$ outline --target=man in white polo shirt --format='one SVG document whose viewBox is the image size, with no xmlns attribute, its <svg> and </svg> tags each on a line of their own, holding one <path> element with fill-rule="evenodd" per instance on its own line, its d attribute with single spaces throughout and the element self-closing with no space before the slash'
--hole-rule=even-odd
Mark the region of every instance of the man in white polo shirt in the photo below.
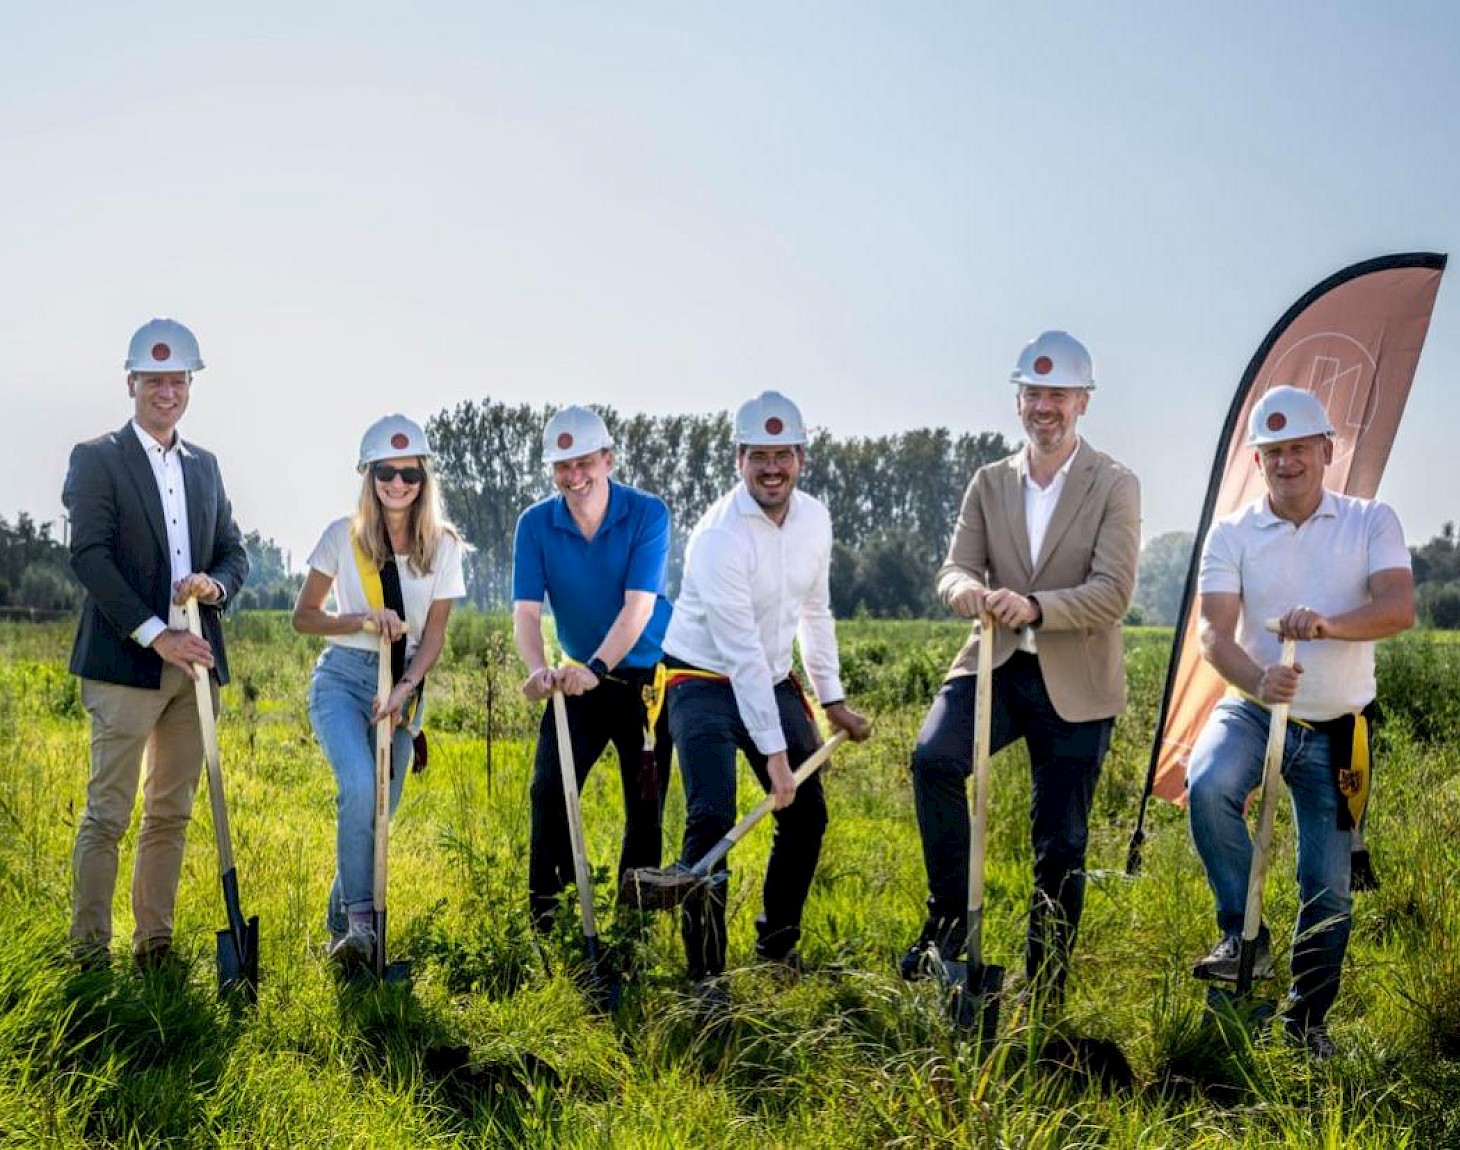
<svg viewBox="0 0 1460 1150">
<path fill-rule="evenodd" d="M 1252 851 L 1244 814 L 1245 799 L 1260 783 L 1271 704 L 1291 703 L 1283 767 L 1296 818 L 1300 908 L 1294 931 L 1291 985 L 1283 1012 L 1287 1034 L 1319 1058 L 1335 1053 L 1323 1021 L 1336 996 L 1350 929 L 1350 859 L 1356 754 L 1367 760 L 1366 713 L 1375 698 L 1374 641 L 1410 628 L 1415 612 L 1410 558 L 1398 518 L 1388 506 L 1327 491 L 1322 478 L 1334 452 L 1333 428 L 1321 403 L 1309 392 L 1285 386 L 1272 388 L 1252 409 L 1248 440 L 1267 485 L 1268 495 L 1215 523 L 1204 542 L 1199 575 L 1199 637 L 1203 656 L 1228 682 L 1232 690 L 1215 708 L 1195 745 L 1188 774 L 1191 832 L 1214 892 L 1221 940 L 1193 971 L 1200 978 L 1235 981 Z M 1272 974 L 1268 930 L 1262 927 L 1254 969 L 1260 978 Z M 1279 662 L 1282 638 L 1299 640 L 1297 663 L 1288 669 Z M 1280 619 L 1280 636 L 1264 630 L 1268 619 Z"/>
<path fill-rule="evenodd" d="M 798 408 L 782 394 L 768 391 L 742 405 L 736 417 L 737 469 L 743 481 L 712 505 L 697 523 L 688 542 L 683 583 L 663 644 L 668 675 L 668 721 L 686 790 L 687 810 L 682 862 L 689 866 L 706 855 L 736 821 L 736 750 L 743 752 L 763 787 L 774 797 L 776 828 L 764 884 L 764 911 L 757 921 L 759 958 L 794 965 L 802 911 L 818 860 L 827 815 L 819 777 L 814 775 L 797 790 L 792 773 L 822 742 L 807 701 L 792 673 L 792 637 L 799 638 L 802 660 L 827 720 L 859 742 L 870 734 L 868 721 L 845 705 L 828 586 L 833 529 L 825 505 L 795 488 L 805 459 L 806 430 Z M 725 997 L 715 980 L 725 967 L 725 886 L 718 882 L 685 902 L 681 921 L 690 976 L 710 1006 Z"/>
</svg>

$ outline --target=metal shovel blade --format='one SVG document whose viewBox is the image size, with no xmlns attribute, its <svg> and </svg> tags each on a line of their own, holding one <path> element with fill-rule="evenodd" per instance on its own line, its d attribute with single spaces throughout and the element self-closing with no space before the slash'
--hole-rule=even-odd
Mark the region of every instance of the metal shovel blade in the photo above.
<svg viewBox="0 0 1460 1150">
<path fill-rule="evenodd" d="M 387 961 L 385 948 L 387 911 L 383 910 L 374 913 L 373 919 L 376 941 L 375 951 L 371 963 L 371 972 L 377 981 L 389 984 L 408 982 L 411 977 L 411 965 L 409 960 Z"/>
<path fill-rule="evenodd" d="M 610 973 L 596 937 L 585 940 L 588 963 L 587 972 L 583 985 L 583 989 L 593 1009 L 600 1013 L 610 1013 L 618 1007 L 622 999 L 622 984 Z"/>
<path fill-rule="evenodd" d="M 693 893 L 700 888 L 727 881 L 728 871 L 719 871 L 706 875 L 695 869 L 677 863 L 668 867 L 649 867 L 631 868 L 624 873 L 619 892 L 619 903 L 636 910 L 667 911 L 678 907 Z"/>
<path fill-rule="evenodd" d="M 974 1033 L 981 1047 L 990 1045 L 997 1033 L 1000 1003 L 1005 971 L 1003 967 L 989 964 L 975 965 L 960 961 L 942 962 L 948 997 L 949 1016 L 960 1029 Z"/>
<path fill-rule="evenodd" d="M 257 1000 L 259 952 L 259 916 L 251 916 L 244 925 L 241 938 L 231 927 L 216 931 L 218 984 L 220 997 L 227 997 L 236 993 L 249 1003 Z"/>
</svg>

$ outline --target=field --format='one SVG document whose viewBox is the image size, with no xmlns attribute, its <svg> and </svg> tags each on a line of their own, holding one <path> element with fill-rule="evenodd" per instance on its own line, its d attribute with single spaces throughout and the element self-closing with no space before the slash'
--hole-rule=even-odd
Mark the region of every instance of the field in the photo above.
<svg viewBox="0 0 1460 1150">
<path fill-rule="evenodd" d="M 807 973 L 795 978 L 750 963 L 767 826 L 731 855 L 732 1014 L 718 1026 L 699 1026 L 683 983 L 683 959 L 673 919 L 663 915 L 639 947 L 614 919 L 611 867 L 621 821 L 612 754 L 596 768 L 583 797 L 601 919 L 616 960 L 638 972 L 613 1015 L 592 1013 L 578 986 L 582 951 L 570 905 L 545 948 L 533 946 L 524 908 L 528 770 L 536 721 L 521 699 L 504 621 L 460 613 L 434 689 L 430 770 L 410 779 L 392 836 L 392 953 L 414 963 L 410 985 L 338 985 L 323 957 L 323 906 L 333 860 L 333 780 L 309 730 L 303 699 L 317 643 L 293 636 L 282 617 L 249 614 L 229 622 L 235 684 L 225 692 L 221 741 L 245 912 L 261 917 L 264 968 L 258 1006 L 235 1010 L 214 996 L 214 932 L 223 922 L 206 800 L 198 801 L 178 909 L 181 968 L 140 976 L 120 960 L 111 973 L 80 974 L 65 961 L 70 846 L 83 799 L 88 725 L 66 665 L 69 625 L 0 624 L 0 1144 L 74 1146 L 877 1146 L 1460 1146 L 1460 755 L 1460 647 L 1437 635 L 1412 635 L 1381 648 L 1381 699 L 1386 708 L 1369 839 L 1384 886 L 1359 896 L 1344 988 L 1330 1022 L 1342 1057 L 1316 1065 L 1285 1045 L 1217 1028 L 1188 969 L 1213 940 L 1210 900 L 1179 809 L 1154 806 L 1140 877 L 1123 875 L 1170 637 L 1164 630 L 1131 632 L 1126 655 L 1132 696 L 1099 788 L 1086 913 L 1062 1033 L 1114 1040 L 1131 1060 L 1135 1084 L 1115 1087 L 1040 1057 L 1046 1037 L 1014 1018 L 986 1059 L 950 1026 L 934 991 L 898 980 L 894 963 L 921 923 L 923 881 L 906 762 L 921 716 L 963 631 L 956 624 L 851 622 L 840 627 L 850 700 L 876 720 L 874 740 L 839 753 L 825 777 L 832 820 L 805 922 Z M 1017 747 L 996 758 L 986 952 L 1017 971 L 1029 885 L 1026 761 Z M 1285 937 L 1295 914 L 1290 818 L 1282 811 L 1268 902 L 1275 935 Z M 676 854 L 684 807 L 676 781 L 666 822 L 666 860 Z M 118 942 L 131 931 L 124 876 L 115 909 Z M 759 796 L 743 770 L 741 809 Z"/>
</svg>

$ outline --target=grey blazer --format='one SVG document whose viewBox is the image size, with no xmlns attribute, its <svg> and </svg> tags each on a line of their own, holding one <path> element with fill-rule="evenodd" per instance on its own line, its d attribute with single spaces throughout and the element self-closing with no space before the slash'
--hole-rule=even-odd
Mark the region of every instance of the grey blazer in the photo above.
<svg viewBox="0 0 1460 1150">
<path fill-rule="evenodd" d="M 72 452 L 61 498 L 70 515 L 70 564 L 86 593 L 70 662 L 71 672 L 90 679 L 152 689 L 160 685 L 163 661 L 157 653 L 134 642 L 129 635 L 151 615 L 167 620 L 172 585 L 163 508 L 150 462 L 129 423 L 117 431 L 77 445 Z M 186 452 L 181 459 L 188 511 L 192 568 L 217 580 L 229 598 L 235 597 L 247 577 L 248 561 L 214 455 L 184 440 Z M 218 682 L 229 681 L 219 609 L 202 605 L 202 628 L 213 648 Z"/>
</svg>

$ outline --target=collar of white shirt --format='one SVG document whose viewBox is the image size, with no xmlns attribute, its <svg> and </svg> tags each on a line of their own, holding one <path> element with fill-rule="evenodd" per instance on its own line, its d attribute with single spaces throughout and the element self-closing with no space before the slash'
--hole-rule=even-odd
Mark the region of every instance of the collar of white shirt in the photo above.
<svg viewBox="0 0 1460 1150">
<path fill-rule="evenodd" d="M 1018 456 L 1018 472 L 1024 484 L 1038 491 L 1044 491 L 1048 488 L 1040 488 L 1032 478 L 1029 467 L 1029 448 L 1027 444 L 1025 448 Z M 1069 474 L 1073 464 L 1083 447 L 1083 439 L 1077 436 L 1077 441 L 1075 449 L 1059 469 L 1051 482 L 1061 481 Z"/>
<path fill-rule="evenodd" d="M 176 449 L 180 456 L 191 457 L 192 453 L 187 448 L 179 434 L 174 430 L 173 444 L 169 446 L 164 446 L 140 425 L 134 418 L 130 422 L 132 428 L 144 450 L 150 452 L 154 451 L 164 455 L 171 451 Z"/>
<path fill-rule="evenodd" d="M 1262 529 L 1269 529 L 1284 525 L 1293 526 L 1290 521 L 1279 516 L 1271 509 L 1270 496 L 1264 494 L 1254 520 L 1255 526 Z M 1322 518 L 1336 518 L 1338 514 L 1337 500 L 1330 489 L 1325 488 L 1319 506 L 1306 522 Z"/>
</svg>

